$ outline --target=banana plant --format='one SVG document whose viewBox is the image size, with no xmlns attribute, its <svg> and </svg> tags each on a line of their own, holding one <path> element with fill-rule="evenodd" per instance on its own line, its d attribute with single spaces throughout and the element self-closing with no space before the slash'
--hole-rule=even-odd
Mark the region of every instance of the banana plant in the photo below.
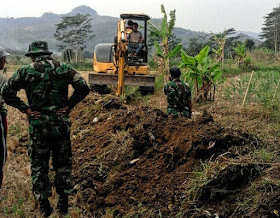
<svg viewBox="0 0 280 218">
<path fill-rule="evenodd" d="M 155 39 L 154 44 L 154 45 L 156 49 L 156 55 L 161 58 L 164 62 L 164 70 L 165 78 L 168 78 L 169 68 L 169 59 L 174 56 L 178 53 L 180 52 L 182 46 L 183 45 L 179 44 L 171 51 L 169 51 L 169 39 L 172 35 L 173 29 L 175 25 L 176 16 L 175 14 L 176 10 L 170 11 L 169 16 L 170 14 L 170 20 L 168 21 L 167 15 L 165 10 L 164 5 L 161 5 L 161 12 L 163 13 L 163 17 L 160 28 L 158 28 L 153 24 L 150 21 L 149 24 L 150 37 L 154 39 Z M 164 81 L 167 82 L 167 80 Z"/>
<path fill-rule="evenodd" d="M 190 56 L 182 49 L 181 52 L 182 64 L 181 62 L 180 68 L 187 68 L 190 78 L 194 80 L 194 83 L 196 92 L 196 96 L 197 100 L 204 100 L 202 101 L 210 100 L 214 100 L 215 98 L 216 85 L 222 82 L 221 77 L 222 72 L 220 68 L 221 68 L 221 63 L 212 63 L 208 55 L 210 49 L 208 45 L 200 51 L 198 55 L 194 57 Z"/>
<path fill-rule="evenodd" d="M 238 45 L 234 48 L 233 49 L 234 51 L 236 56 L 235 59 L 236 57 L 238 67 L 242 66 L 247 57 L 246 50 L 246 46 L 245 42 L 241 44 L 239 42 Z"/>
<path fill-rule="evenodd" d="M 164 81 L 166 82 L 168 81 L 169 65 L 169 60 L 170 58 L 175 56 L 180 52 L 182 48 L 182 44 L 181 43 L 176 46 L 173 50 L 169 51 L 167 52 L 169 53 L 165 53 L 161 46 L 159 45 L 157 41 L 156 42 L 155 40 L 154 45 L 156 49 L 156 53 L 157 55 L 158 56 L 164 60 L 164 69 L 165 67 Z"/>
</svg>

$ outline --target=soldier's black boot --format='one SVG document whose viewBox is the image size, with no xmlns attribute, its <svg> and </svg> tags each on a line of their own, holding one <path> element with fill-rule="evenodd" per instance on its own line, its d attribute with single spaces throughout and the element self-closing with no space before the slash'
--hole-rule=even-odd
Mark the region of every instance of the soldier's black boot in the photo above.
<svg viewBox="0 0 280 218">
<path fill-rule="evenodd" d="M 51 207 L 48 199 L 41 199 L 43 200 L 39 200 L 40 206 L 40 210 L 41 214 L 45 217 L 49 217 L 51 214 L 53 210 L 53 208 Z"/>
<path fill-rule="evenodd" d="M 68 195 L 66 194 L 61 194 L 59 197 L 59 199 L 57 204 L 57 208 L 60 214 L 62 215 L 66 215 L 68 212 L 68 206 L 69 208 L 68 201 Z"/>
</svg>

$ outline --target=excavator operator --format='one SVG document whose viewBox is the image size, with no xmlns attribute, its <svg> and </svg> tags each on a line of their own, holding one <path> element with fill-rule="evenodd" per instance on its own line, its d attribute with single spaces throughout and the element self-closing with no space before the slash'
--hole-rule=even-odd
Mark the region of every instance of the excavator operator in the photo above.
<svg viewBox="0 0 280 218">
<path fill-rule="evenodd" d="M 144 37 L 143 39 L 142 34 L 139 30 L 138 32 L 138 23 L 133 23 L 132 28 L 132 32 L 127 35 L 128 45 L 128 51 L 129 55 L 127 56 L 140 56 L 143 45 L 142 43 L 144 42 Z"/>
</svg>

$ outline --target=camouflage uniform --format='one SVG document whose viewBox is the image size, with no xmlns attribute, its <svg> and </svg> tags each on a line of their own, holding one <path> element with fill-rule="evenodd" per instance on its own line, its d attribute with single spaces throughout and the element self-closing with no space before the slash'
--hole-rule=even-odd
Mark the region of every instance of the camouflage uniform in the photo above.
<svg viewBox="0 0 280 218">
<path fill-rule="evenodd" d="M 52 154 L 53 167 L 56 173 L 55 178 L 55 185 L 58 195 L 69 194 L 71 190 L 71 172 L 72 160 L 70 136 L 70 127 L 71 123 L 67 114 L 63 116 L 57 114 L 58 109 L 68 106 L 73 107 L 79 102 L 89 93 L 89 89 L 85 81 L 78 72 L 75 71 L 70 65 L 53 60 L 46 51 L 41 53 L 39 50 L 34 62 L 22 68 L 15 72 L 2 89 L 2 95 L 6 103 L 24 112 L 29 108 L 33 111 L 41 112 L 38 118 L 29 117 L 29 146 L 28 151 L 31 162 L 31 174 L 33 185 L 33 190 L 35 198 L 39 200 L 46 199 L 51 196 L 51 187 L 48 175 L 50 154 Z M 28 99 L 29 107 L 17 96 L 17 92 L 23 88 L 25 91 Z M 36 52 L 36 47 L 44 46 L 41 41 L 32 43 L 35 48 L 29 48 L 31 54 L 34 50 Z M 74 92 L 68 100 L 68 86 L 70 83 L 74 89 Z"/>
<path fill-rule="evenodd" d="M 168 101 L 167 111 L 168 115 L 190 117 L 190 110 L 188 107 L 188 102 L 191 101 L 191 92 L 188 84 L 183 82 L 178 79 L 173 79 L 173 80 L 165 84 L 164 88 L 164 92 L 167 96 L 167 103 Z"/>
<path fill-rule="evenodd" d="M 4 168 L 7 157 L 7 145 L 6 141 L 7 133 L 7 121 L 6 117 L 7 115 L 7 111 L 4 106 L 4 102 L 5 103 L 0 93 L 0 189 L 2 185 Z M 10 54 L 6 52 L 2 46 L 0 46 L 0 70 L 4 69 L 5 71 L 6 67 L 5 68 L 6 61 L 6 56 L 9 56 Z M 6 82 L 8 80 L 4 76 L 0 74 L 0 90 Z"/>
</svg>

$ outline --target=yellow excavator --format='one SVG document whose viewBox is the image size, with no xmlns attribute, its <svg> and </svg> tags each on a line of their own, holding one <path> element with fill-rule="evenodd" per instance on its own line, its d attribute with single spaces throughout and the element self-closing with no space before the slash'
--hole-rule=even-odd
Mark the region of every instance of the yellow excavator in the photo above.
<svg viewBox="0 0 280 218">
<path fill-rule="evenodd" d="M 93 65 L 93 72 L 89 74 L 89 84 L 92 89 L 101 92 L 107 89 L 107 85 L 117 85 L 117 95 L 119 96 L 124 95 L 124 89 L 125 85 L 130 86 L 139 86 L 140 92 L 143 94 L 153 93 L 155 84 L 155 76 L 150 74 L 150 68 L 148 64 L 148 50 L 146 41 L 147 39 L 147 21 L 151 18 L 147 15 L 143 14 L 135 14 L 125 13 L 120 15 L 117 28 L 117 35 L 115 38 L 114 43 L 105 43 L 96 45 L 94 50 Z M 143 23 L 144 41 L 138 43 L 142 43 L 142 48 L 140 54 L 136 56 L 129 53 L 128 50 L 130 43 L 127 39 L 127 35 L 131 33 L 131 29 L 127 28 L 128 21 L 135 21 Z"/>
</svg>

